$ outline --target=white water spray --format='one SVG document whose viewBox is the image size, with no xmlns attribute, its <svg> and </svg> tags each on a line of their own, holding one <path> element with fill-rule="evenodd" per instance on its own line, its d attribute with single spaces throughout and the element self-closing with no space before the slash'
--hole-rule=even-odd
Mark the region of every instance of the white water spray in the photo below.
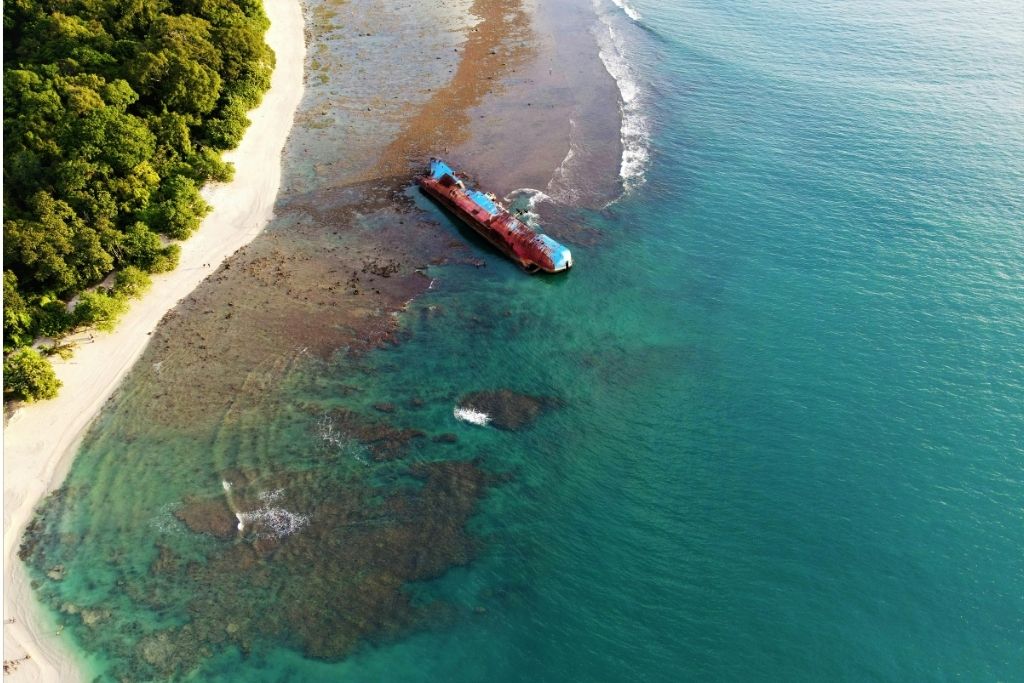
<svg viewBox="0 0 1024 683">
<path fill-rule="evenodd" d="M 469 408 L 457 406 L 454 409 L 454 418 L 480 426 L 485 426 L 491 421 L 491 417 L 486 413 Z"/>
</svg>

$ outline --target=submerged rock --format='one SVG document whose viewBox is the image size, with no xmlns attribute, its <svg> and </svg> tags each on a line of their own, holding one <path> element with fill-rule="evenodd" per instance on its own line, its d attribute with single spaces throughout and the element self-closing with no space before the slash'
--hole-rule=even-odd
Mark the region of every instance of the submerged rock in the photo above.
<svg viewBox="0 0 1024 683">
<path fill-rule="evenodd" d="M 179 563 L 179 559 L 176 555 L 170 548 L 163 544 L 157 543 L 158 552 L 157 556 L 150 565 L 150 573 L 155 574 L 175 571 L 178 567 Z"/>
<path fill-rule="evenodd" d="M 489 423 L 500 429 L 514 431 L 530 425 L 547 409 L 557 406 L 560 402 L 556 399 L 522 394 L 506 389 L 479 391 L 464 395 L 459 401 L 459 406 L 484 414 L 489 418 Z"/>
<path fill-rule="evenodd" d="M 182 522 L 193 532 L 209 534 L 221 539 L 227 539 L 233 537 L 237 530 L 238 520 L 223 498 L 201 499 L 191 497 L 186 499 L 181 507 L 174 511 L 174 516 Z"/>
<path fill-rule="evenodd" d="M 373 420 L 356 412 L 343 409 L 336 409 L 330 413 L 329 420 L 332 429 L 357 441 L 368 449 L 373 460 L 379 462 L 395 460 L 404 457 L 408 453 L 412 440 L 422 438 L 427 435 L 421 430 L 397 427 L 387 423 Z"/>
<path fill-rule="evenodd" d="M 167 632 L 161 632 L 142 639 L 137 646 L 137 650 L 142 659 L 162 674 L 166 674 L 175 670 L 175 659 L 181 656 L 178 649 Z"/>
<path fill-rule="evenodd" d="M 111 613 L 110 609 L 83 609 L 80 613 L 80 617 L 84 625 L 91 627 L 104 621 L 110 617 Z"/>
</svg>

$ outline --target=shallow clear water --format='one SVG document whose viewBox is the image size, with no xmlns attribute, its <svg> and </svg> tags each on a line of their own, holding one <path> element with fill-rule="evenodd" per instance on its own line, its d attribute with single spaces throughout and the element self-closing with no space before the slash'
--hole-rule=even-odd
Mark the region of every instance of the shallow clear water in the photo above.
<svg viewBox="0 0 1024 683">
<path fill-rule="evenodd" d="M 269 473 L 284 468 L 311 490 L 331 477 L 393 478 L 407 462 L 480 457 L 485 470 L 515 475 L 490 489 L 468 527 L 481 546 L 472 563 L 407 587 L 417 603 L 446 604 L 444 614 L 335 662 L 311 660 L 286 643 L 261 642 L 245 657 L 235 647 L 210 645 L 194 678 L 205 680 L 510 680 L 1013 680 L 1024 670 L 1024 480 L 1024 199 L 1024 19 L 1015 3 L 919 2 L 806 4 L 630 1 L 639 24 L 612 3 L 598 8 L 627 52 L 650 145 L 645 180 L 601 211 L 557 211 L 557 216 L 597 232 L 564 231 L 578 266 L 565 278 L 526 277 L 475 241 L 487 268 L 443 267 L 431 272 L 437 283 L 402 318 L 405 341 L 358 361 L 301 362 L 287 377 L 287 403 L 270 402 L 227 420 L 217 439 L 161 432 L 130 411 L 130 391 L 107 413 L 74 464 L 68 498 L 48 516 L 53 529 L 93 540 L 75 554 L 55 542 L 51 552 L 72 567 L 57 589 L 61 598 L 89 605 L 91 591 L 145 631 L 184 621 L 182 592 L 202 597 L 203 586 L 167 585 L 166 610 L 144 607 L 126 586 L 148 574 L 158 541 L 201 563 L 213 539 L 185 531 L 166 510 L 191 493 L 215 493 L 229 468 Z M 395 423 L 458 436 L 457 445 L 425 443 L 399 463 L 374 463 L 353 443 L 326 440 L 318 422 L 333 405 L 367 411 L 377 402 L 395 403 Z M 499 387 L 561 400 L 531 427 L 511 433 L 458 421 L 453 415 L 460 394 Z M 289 609 L 283 588 L 281 602 L 252 605 L 257 613 Z M 97 668 L 122 655 L 106 642 Z M 448 220 L 425 200 L 410 193 L 423 212 Z M 134 465 L 133 452 L 159 452 Z"/>
</svg>

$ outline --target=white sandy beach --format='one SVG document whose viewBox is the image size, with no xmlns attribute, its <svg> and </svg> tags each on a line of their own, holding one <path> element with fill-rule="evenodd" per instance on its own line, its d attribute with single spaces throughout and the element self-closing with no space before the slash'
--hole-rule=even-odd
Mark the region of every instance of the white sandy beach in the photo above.
<svg viewBox="0 0 1024 683">
<path fill-rule="evenodd" d="M 250 114 L 252 124 L 238 148 L 224 156 L 236 166 L 235 178 L 231 183 L 207 186 L 202 193 L 214 208 L 195 235 L 182 244 L 181 264 L 174 272 L 154 277 L 153 287 L 142 300 L 135 302 L 114 333 L 96 333 L 79 345 L 71 361 L 55 360 L 55 371 L 64 385 L 57 399 L 24 406 L 13 415 L 4 432 L 3 504 L 4 542 L 4 660 L 17 660 L 30 656 L 5 678 L 11 681 L 74 681 L 83 678 L 59 637 L 50 627 L 36 602 L 23 566 L 16 556 L 22 533 L 41 498 L 60 485 L 87 427 L 143 351 L 160 319 L 230 255 L 253 239 L 270 220 L 281 180 L 281 155 L 303 92 L 304 32 L 302 9 L 298 0 L 265 0 L 265 10 L 272 23 L 265 39 L 277 56 L 270 88 L 260 106 Z"/>
</svg>

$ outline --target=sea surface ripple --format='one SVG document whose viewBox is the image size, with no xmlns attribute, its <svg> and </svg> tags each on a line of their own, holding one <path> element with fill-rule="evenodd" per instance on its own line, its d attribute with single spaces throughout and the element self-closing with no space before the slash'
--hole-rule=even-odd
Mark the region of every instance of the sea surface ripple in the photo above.
<svg viewBox="0 0 1024 683">
<path fill-rule="evenodd" d="M 355 367 L 340 358 L 288 376 L 294 404 L 365 409 L 435 435 L 409 461 L 454 457 L 481 463 L 495 480 L 469 525 L 480 551 L 468 562 L 402 590 L 432 618 L 400 636 L 367 643 L 340 662 L 306 656 L 284 639 L 248 651 L 212 645 L 195 676 L 210 681 L 833 681 L 1020 680 L 1024 667 L 1024 208 L 1024 17 L 1017 1 L 917 0 L 842 2 L 600 0 L 594 27 L 608 37 L 604 57 L 631 80 L 619 80 L 623 116 L 642 122 L 642 159 L 623 128 L 625 195 L 600 211 L 563 209 L 551 231 L 571 244 L 576 265 L 566 278 L 528 278 L 481 243 L 469 242 L 487 268 L 432 268 L 436 285 L 402 316 L 403 344 L 372 353 Z M 223 429 L 207 458 L 187 460 L 181 442 L 132 440 L 146 418 L 121 407 L 100 422 L 133 437 L 98 436 L 77 459 L 55 528 L 83 533 L 75 572 L 58 589 L 88 603 L 114 574 L 110 553 L 136 561 L 124 595 L 146 575 L 157 542 L 200 555 L 179 525 L 130 522 L 168 516 L 165 492 L 202 475 L 219 497 L 221 475 L 208 461 L 253 471 L 293 466 L 284 495 L 305 502 L 326 468 L 403 483 L 397 467 L 351 456 L 350 436 L 299 410 L 252 415 Z M 543 398 L 544 411 L 519 432 L 480 426 L 482 415 L 460 412 L 460 395 L 498 388 Z M 122 601 L 123 619 L 164 626 L 178 616 Z M 166 586 L 148 600 L 163 605 L 203 595 L 203 586 Z M 319 531 L 313 515 L 284 542 L 300 543 Z M 419 197 L 416 205 L 466 239 L 444 215 Z M 145 468 L 128 458 L 148 449 L 162 456 Z M 279 601 L 257 606 L 268 615 L 289 609 L 285 590 Z"/>
</svg>

